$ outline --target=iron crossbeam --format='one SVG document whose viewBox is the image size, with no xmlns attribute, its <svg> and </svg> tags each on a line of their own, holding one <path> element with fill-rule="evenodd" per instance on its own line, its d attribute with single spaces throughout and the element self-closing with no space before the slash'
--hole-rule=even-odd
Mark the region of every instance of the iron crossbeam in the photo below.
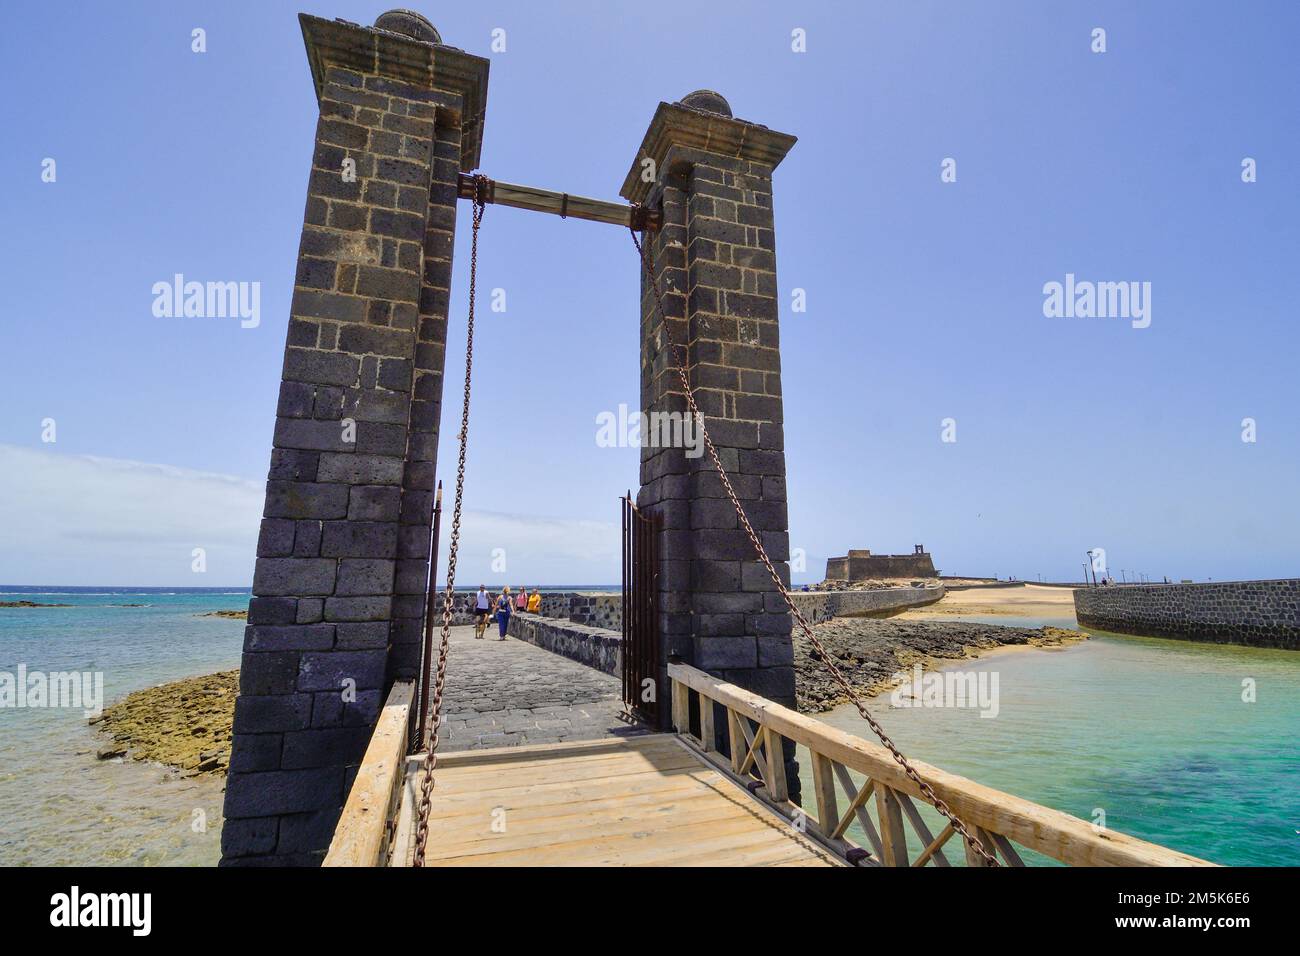
<svg viewBox="0 0 1300 956">
<path fill-rule="evenodd" d="M 458 182 L 458 197 L 465 199 L 473 199 L 480 183 L 484 193 L 482 197 L 484 202 L 581 219 L 629 227 L 638 230 L 656 230 L 660 227 L 661 217 L 658 211 L 616 202 L 611 202 L 528 186 L 507 183 L 461 172 Z"/>
</svg>

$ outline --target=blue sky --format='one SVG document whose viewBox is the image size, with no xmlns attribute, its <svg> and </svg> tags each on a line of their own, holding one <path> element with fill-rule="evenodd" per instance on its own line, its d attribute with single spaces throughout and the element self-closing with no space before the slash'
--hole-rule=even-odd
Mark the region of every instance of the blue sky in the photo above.
<svg viewBox="0 0 1300 956">
<path fill-rule="evenodd" d="M 492 58 L 482 170 L 496 178 L 614 199 L 656 105 L 705 86 L 724 93 L 736 115 L 800 137 L 774 178 L 792 546 L 806 553 L 808 582 L 849 547 L 900 553 L 923 541 L 946 573 L 1077 579 L 1087 547 L 1105 547 L 1112 571 L 1213 579 L 1295 576 L 1300 425 L 1294 373 L 1300 249 L 1298 7 L 1291 3 L 584 3 L 438 4 L 421 6 L 449 43 Z M 316 112 L 296 12 L 370 23 L 386 4 L 277 2 L 76 4 L 9 2 L 0 47 L 7 79 L 0 195 L 1 500 L 7 513 L 0 582 L 244 585 L 251 570 Z M 480 320 L 463 573 L 489 581 L 488 553 L 506 547 L 510 584 L 617 581 L 616 497 L 637 482 L 636 450 L 596 447 L 596 414 L 638 401 L 637 262 L 628 235 L 616 228 L 489 207 L 480 249 L 482 288 L 505 288 L 508 310 Z M 235 320 L 154 318 L 150 288 L 179 272 L 193 279 L 261 282 L 261 326 L 243 330 Z M 1086 280 L 1151 282 L 1151 327 L 1138 330 L 1122 319 L 1044 317 L 1042 285 L 1070 274 Z M 468 215 L 459 237 L 448 382 L 458 380 L 468 261 Z M 443 435 L 455 434 L 456 388 L 449 388 Z M 206 577 L 190 573 L 192 547 L 208 549 Z M 207 30 L 207 53 L 190 52 L 192 28 Z M 453 476 L 454 441 L 442 444 L 443 476 Z M 1258 182 L 1241 182 L 1242 158 L 1257 160 Z M 807 312 L 790 311 L 792 289 L 806 289 Z M 940 163 L 955 158 L 957 182 L 940 182 Z M 490 53 L 492 29 L 506 30 L 506 52 Z M 57 160 L 57 182 L 40 181 L 44 158 Z M 1091 52 L 1093 28 L 1106 29 L 1106 53 Z M 957 442 L 940 441 L 943 419 L 955 418 Z M 41 442 L 43 419 L 55 419 L 57 442 Z M 806 30 L 807 52 L 791 51 L 793 29 Z M 1241 441 L 1245 417 L 1256 420 L 1257 442 Z"/>
</svg>

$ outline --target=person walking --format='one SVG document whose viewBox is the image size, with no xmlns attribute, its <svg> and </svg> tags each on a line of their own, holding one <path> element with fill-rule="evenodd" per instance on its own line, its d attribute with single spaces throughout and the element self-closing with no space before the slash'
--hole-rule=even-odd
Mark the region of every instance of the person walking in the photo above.
<svg viewBox="0 0 1300 956">
<path fill-rule="evenodd" d="M 527 592 L 525 587 L 521 586 L 516 599 L 515 610 L 522 611 L 526 610 L 527 604 Z"/>
<path fill-rule="evenodd" d="M 528 613 L 540 613 L 541 601 L 541 595 L 535 587 L 528 599 L 527 608 Z"/>
<path fill-rule="evenodd" d="M 492 603 L 484 585 L 481 584 L 476 597 L 475 608 L 475 639 L 482 639 L 486 629 L 488 616 L 490 612 Z"/>
<path fill-rule="evenodd" d="M 499 628 L 499 640 L 504 641 L 507 633 L 512 607 L 511 592 L 509 586 L 505 586 L 497 600 L 497 617 Z"/>
</svg>

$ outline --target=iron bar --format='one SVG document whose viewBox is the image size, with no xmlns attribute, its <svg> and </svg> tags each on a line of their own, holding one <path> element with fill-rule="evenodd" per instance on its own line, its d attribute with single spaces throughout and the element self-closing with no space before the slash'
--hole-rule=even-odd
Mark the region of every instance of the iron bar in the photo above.
<svg viewBox="0 0 1300 956">
<path fill-rule="evenodd" d="M 431 532 L 429 572 L 419 687 L 418 722 L 411 735 L 410 753 L 416 753 L 422 744 L 428 710 L 433 648 L 434 618 L 437 589 L 436 579 L 437 557 L 442 506 L 442 481 L 438 480 Z"/>
<path fill-rule="evenodd" d="M 632 205 L 589 198 L 556 191 L 498 181 L 461 172 L 458 182 L 458 198 L 475 199 L 477 195 L 482 202 L 553 214 L 565 218 L 574 218 L 629 227 L 638 231 L 659 230 L 661 223 L 660 211 Z"/>
</svg>

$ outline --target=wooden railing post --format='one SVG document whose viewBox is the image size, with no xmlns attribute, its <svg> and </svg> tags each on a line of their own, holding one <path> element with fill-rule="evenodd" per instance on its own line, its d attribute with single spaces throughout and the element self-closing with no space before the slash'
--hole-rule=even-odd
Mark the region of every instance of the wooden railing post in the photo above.
<svg viewBox="0 0 1300 956">
<path fill-rule="evenodd" d="M 833 762 L 820 753 L 812 751 L 812 765 L 819 831 L 826 838 L 832 837 L 840 819 L 837 803 L 837 796 L 833 771 Z"/>
<path fill-rule="evenodd" d="M 678 734 L 689 734 L 690 730 L 689 721 L 689 688 L 679 681 L 671 680 L 671 710 L 674 727 Z"/>
<path fill-rule="evenodd" d="M 740 774 L 747 750 L 747 746 L 740 722 L 741 718 L 732 708 L 727 707 L 728 731 L 731 764 L 733 773 Z"/>
<path fill-rule="evenodd" d="M 990 863 L 971 848 L 969 844 L 964 844 L 967 867 L 992 867 Z M 979 827 L 975 827 L 973 831 L 976 838 L 990 855 L 996 855 L 996 848 L 993 841 L 987 832 Z"/>
<path fill-rule="evenodd" d="M 783 737 L 769 726 L 763 726 L 760 731 L 764 733 L 768 778 L 765 782 L 771 799 L 779 804 L 789 800 L 789 794 L 783 750 Z"/>
<path fill-rule="evenodd" d="M 876 789 L 877 814 L 880 826 L 880 834 L 882 845 L 883 865 L 891 867 L 905 867 L 909 865 L 905 832 L 901 805 L 896 794 L 889 787 L 878 783 Z"/>
<path fill-rule="evenodd" d="M 711 699 L 701 693 L 699 697 L 700 737 L 702 749 L 707 753 L 716 751 L 715 712 L 715 704 Z"/>
</svg>

